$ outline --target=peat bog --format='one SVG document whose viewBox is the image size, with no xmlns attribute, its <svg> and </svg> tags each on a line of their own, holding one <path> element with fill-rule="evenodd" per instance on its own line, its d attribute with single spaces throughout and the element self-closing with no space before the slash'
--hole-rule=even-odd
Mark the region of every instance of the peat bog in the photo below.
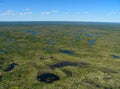
<svg viewBox="0 0 120 89">
<path fill-rule="evenodd" d="M 58 24 L 51 22 L 46 22 L 41 24 L 37 22 L 33 24 L 25 25 L 23 21 L 23 25 L 17 25 L 7 26 L 9 25 L 0 26 L 0 89 L 57 89 L 112 89 L 119 89 L 120 85 L 119 83 L 120 81 L 120 59 L 120 45 L 119 47 L 120 41 L 120 24 L 112 24 L 107 25 L 104 23 L 92 23 L 92 25 L 87 23 L 77 24 L 65 24 L 61 22 Z M 51 25 L 47 24 L 50 23 Z"/>
</svg>

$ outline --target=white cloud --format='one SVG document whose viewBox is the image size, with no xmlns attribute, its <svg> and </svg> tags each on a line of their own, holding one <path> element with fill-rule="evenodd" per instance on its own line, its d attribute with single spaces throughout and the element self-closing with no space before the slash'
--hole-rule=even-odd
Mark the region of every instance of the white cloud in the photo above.
<svg viewBox="0 0 120 89">
<path fill-rule="evenodd" d="M 62 13 L 65 13 L 63 14 L 70 15 L 84 15 L 82 14 L 86 15 L 90 13 L 87 11 L 83 11 L 71 12 L 67 11 Z"/>
<path fill-rule="evenodd" d="M 31 15 L 33 13 L 30 11 L 27 11 L 23 12 L 19 12 L 18 15 Z"/>
<path fill-rule="evenodd" d="M 44 11 L 39 13 L 42 15 L 46 15 L 54 13 L 57 13 L 59 11 L 53 10 L 51 11 Z"/>
<path fill-rule="evenodd" d="M 32 13 L 33 12 L 29 10 L 31 9 L 25 9 L 25 11 L 19 12 L 17 12 L 13 10 L 8 10 L 2 13 L 0 13 L 0 16 L 7 16 L 5 15 L 9 16 L 22 15 L 31 15 Z"/>
<path fill-rule="evenodd" d="M 40 12 L 41 15 L 46 15 L 51 14 L 51 12 Z"/>
<path fill-rule="evenodd" d="M 13 16 L 17 14 L 18 13 L 13 10 L 8 10 L 2 13 L 0 13 L 0 15 L 4 15 L 2 16 L 6 15 L 10 15 Z"/>
<path fill-rule="evenodd" d="M 30 11 L 30 9 L 28 8 L 24 9 L 27 11 Z"/>
<path fill-rule="evenodd" d="M 120 12 L 114 12 L 116 11 L 112 12 L 108 12 L 107 15 L 120 15 Z"/>
</svg>

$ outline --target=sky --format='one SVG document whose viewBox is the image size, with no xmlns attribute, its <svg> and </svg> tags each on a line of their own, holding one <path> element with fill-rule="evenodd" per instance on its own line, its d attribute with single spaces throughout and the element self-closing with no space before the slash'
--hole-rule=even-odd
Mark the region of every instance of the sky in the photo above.
<svg viewBox="0 0 120 89">
<path fill-rule="evenodd" d="M 0 21 L 81 21 L 98 22 L 120 22 L 120 0 L 0 0 Z"/>
</svg>

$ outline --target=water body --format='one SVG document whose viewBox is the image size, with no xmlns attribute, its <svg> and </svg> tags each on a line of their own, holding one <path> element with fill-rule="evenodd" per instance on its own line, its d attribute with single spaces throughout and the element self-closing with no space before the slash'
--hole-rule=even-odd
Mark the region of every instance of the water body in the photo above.
<svg viewBox="0 0 120 89">
<path fill-rule="evenodd" d="M 37 80 L 42 82 L 49 83 L 53 83 L 54 81 L 58 81 L 60 79 L 59 76 L 56 75 L 51 73 L 43 73 L 45 74 L 41 74 L 37 76 Z"/>
<path fill-rule="evenodd" d="M 2 79 L 2 75 L 0 75 L 0 81 Z"/>
<path fill-rule="evenodd" d="M 114 55 L 112 55 L 113 58 L 118 59 L 120 58 L 120 56 Z"/>
<path fill-rule="evenodd" d="M 2 69 L 2 65 L 0 63 L 0 69 Z"/>
<path fill-rule="evenodd" d="M 4 53 L 6 51 L 4 50 L 0 50 L 0 53 Z"/>
<path fill-rule="evenodd" d="M 8 67 L 3 71 L 7 72 L 13 70 L 16 65 L 19 65 L 16 63 L 12 63 L 8 65 Z"/>
<path fill-rule="evenodd" d="M 93 45 L 95 44 L 95 40 L 89 40 L 89 42 L 92 46 Z"/>
<path fill-rule="evenodd" d="M 62 61 L 62 62 L 55 64 L 49 66 L 53 69 L 58 68 L 59 68 L 67 66 L 78 66 L 82 68 L 85 68 L 89 66 L 89 64 L 84 62 L 74 62 L 66 61 Z"/>
<path fill-rule="evenodd" d="M 74 52 L 67 50 L 59 50 L 57 51 L 61 53 L 73 55 L 74 53 Z"/>
</svg>

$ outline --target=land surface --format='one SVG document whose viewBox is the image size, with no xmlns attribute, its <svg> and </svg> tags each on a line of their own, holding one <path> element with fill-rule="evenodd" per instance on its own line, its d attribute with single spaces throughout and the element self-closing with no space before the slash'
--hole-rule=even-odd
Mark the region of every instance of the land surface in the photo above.
<svg viewBox="0 0 120 89">
<path fill-rule="evenodd" d="M 22 22 L 0 22 L 0 89 L 120 89 L 120 24 L 116 23 L 94 23 L 60 22 Z"/>
</svg>

